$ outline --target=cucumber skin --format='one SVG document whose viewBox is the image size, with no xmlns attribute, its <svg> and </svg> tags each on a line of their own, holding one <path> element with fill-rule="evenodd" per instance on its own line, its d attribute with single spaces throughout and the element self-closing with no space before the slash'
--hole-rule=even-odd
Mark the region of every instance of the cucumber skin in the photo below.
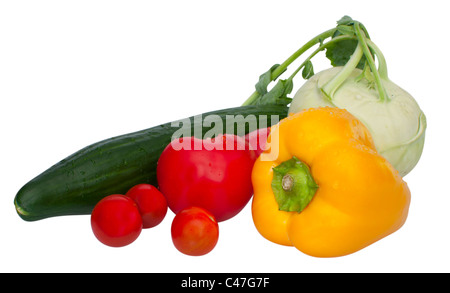
<svg viewBox="0 0 450 293">
<path fill-rule="evenodd" d="M 88 146 L 78 151 L 54 165 L 24 185 L 15 196 L 14 203 L 18 214 L 23 220 L 34 221 L 57 216 L 90 214 L 96 203 L 104 197 L 111 194 L 125 194 L 132 186 L 142 183 L 147 183 L 157 186 L 156 173 L 156 168 L 159 157 L 166 146 L 170 143 L 173 133 L 179 128 L 171 126 L 171 122 L 143 130 L 107 139 Z M 224 123 L 224 133 L 226 115 L 254 115 L 258 117 L 262 115 L 268 115 L 267 126 L 271 125 L 277 122 L 270 119 L 272 115 L 278 115 L 280 121 L 287 116 L 288 108 L 284 106 L 271 106 L 248 106 L 225 109 L 202 114 L 203 118 L 207 115 L 219 115 Z M 191 132 L 194 136 L 195 120 L 193 115 L 191 119 Z M 211 128 L 203 127 L 202 136 Z"/>
</svg>

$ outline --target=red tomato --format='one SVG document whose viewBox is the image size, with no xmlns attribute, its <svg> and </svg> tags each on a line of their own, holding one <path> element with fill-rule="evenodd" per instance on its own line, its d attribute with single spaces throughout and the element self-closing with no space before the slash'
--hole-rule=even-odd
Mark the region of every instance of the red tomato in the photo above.
<svg viewBox="0 0 450 293">
<path fill-rule="evenodd" d="M 255 158 L 254 152 L 246 148 L 244 139 L 234 135 L 225 135 L 213 140 L 209 139 L 203 140 L 191 137 L 173 141 L 165 149 L 161 155 L 157 167 L 157 177 L 160 190 L 165 195 L 169 208 L 176 214 L 183 209 L 192 206 L 201 207 L 211 212 L 219 222 L 229 219 L 239 213 L 249 201 L 253 193 L 251 178 L 251 173 Z"/>
<path fill-rule="evenodd" d="M 91 226 L 95 236 L 96 236 L 99 241 L 106 245 L 114 247 L 120 247 L 128 245 L 137 239 L 142 230 L 142 219 L 136 204 L 132 199 L 123 195 L 115 194 L 106 197 L 99 201 L 94 208 L 91 215 Z"/>
<path fill-rule="evenodd" d="M 250 150 L 254 150 L 257 157 L 265 150 L 267 139 L 270 133 L 270 127 L 266 128 L 262 128 L 251 132 L 244 137 L 250 149 Z"/>
<path fill-rule="evenodd" d="M 219 232 L 218 224 L 214 217 L 210 212 L 198 207 L 191 207 L 181 211 L 174 217 L 171 228 L 172 241 L 177 249 L 184 254 L 192 256 L 200 256 L 211 252 L 218 242 Z"/>
<path fill-rule="evenodd" d="M 166 200 L 162 193 L 155 187 L 149 184 L 139 184 L 132 187 L 125 195 L 133 199 L 136 203 L 142 217 L 143 223 L 143 228 L 151 228 L 156 226 L 161 223 L 164 218 L 166 214 L 168 209 Z"/>
</svg>

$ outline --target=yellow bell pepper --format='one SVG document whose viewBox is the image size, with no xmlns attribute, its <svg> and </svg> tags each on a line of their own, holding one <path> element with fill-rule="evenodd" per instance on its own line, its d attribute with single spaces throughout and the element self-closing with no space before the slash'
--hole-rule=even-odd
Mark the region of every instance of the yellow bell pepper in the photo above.
<svg viewBox="0 0 450 293">
<path fill-rule="evenodd" d="M 346 110 L 335 108 L 324 107 L 306 110 L 287 117 L 272 127 L 268 142 L 268 149 L 259 157 L 254 166 L 252 176 L 254 191 L 252 206 L 252 214 L 255 226 L 261 235 L 271 241 L 282 245 L 293 246 L 304 253 L 316 257 L 336 257 L 351 254 L 377 241 L 399 229 L 406 222 L 410 201 L 410 192 L 407 185 L 389 162 L 376 152 L 371 135 L 367 128 Z"/>
</svg>

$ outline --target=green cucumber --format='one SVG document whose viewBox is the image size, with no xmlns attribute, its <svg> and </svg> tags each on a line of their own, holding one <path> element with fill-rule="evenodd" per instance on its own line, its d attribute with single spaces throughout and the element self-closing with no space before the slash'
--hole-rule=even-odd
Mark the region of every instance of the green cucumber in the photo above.
<svg viewBox="0 0 450 293">
<path fill-rule="evenodd" d="M 160 154 L 170 142 L 173 134 L 180 128 L 172 127 L 171 122 L 136 132 L 115 137 L 92 144 L 82 149 L 54 165 L 27 183 L 20 189 L 15 197 L 14 202 L 17 212 L 21 218 L 27 221 L 34 221 L 56 216 L 90 214 L 96 203 L 104 197 L 111 194 L 123 194 L 134 185 L 141 183 L 148 183 L 157 186 L 156 173 L 156 167 Z M 254 115 L 258 118 L 266 118 L 267 127 L 279 121 L 271 119 L 271 115 L 277 115 L 279 120 L 287 116 L 288 107 L 279 105 L 256 106 L 252 105 L 215 111 L 202 114 L 203 118 L 209 115 L 217 115 L 223 122 L 225 134 L 227 127 L 227 115 L 241 115 L 245 117 L 249 115 Z M 202 136 L 215 126 L 203 127 L 203 121 L 190 117 L 192 133 L 194 136 L 194 128 L 202 127 L 202 132 Z M 236 134 L 237 128 L 233 127 L 232 133 Z M 250 131 L 247 124 L 246 132 Z"/>
</svg>

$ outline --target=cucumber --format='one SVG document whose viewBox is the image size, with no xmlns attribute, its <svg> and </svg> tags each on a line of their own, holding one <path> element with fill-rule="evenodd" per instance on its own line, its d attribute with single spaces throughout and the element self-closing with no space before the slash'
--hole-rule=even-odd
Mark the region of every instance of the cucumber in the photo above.
<svg viewBox="0 0 450 293">
<path fill-rule="evenodd" d="M 157 186 L 156 173 L 156 167 L 160 154 L 170 142 L 173 134 L 180 128 L 170 126 L 170 122 L 155 127 L 107 139 L 85 147 L 54 165 L 27 183 L 20 189 L 15 197 L 14 202 L 18 216 L 27 221 L 34 221 L 57 216 L 90 214 L 96 203 L 104 197 L 111 194 L 124 194 L 133 186 L 140 183 L 148 183 Z M 288 107 L 278 105 L 256 106 L 252 105 L 215 111 L 202 114 L 203 118 L 209 115 L 217 115 L 223 122 L 225 134 L 227 127 L 226 115 L 241 115 L 245 117 L 249 115 L 254 115 L 258 118 L 267 118 L 265 125 L 269 126 L 277 122 L 271 120 L 271 115 L 277 115 L 279 120 L 287 116 Z M 202 121 L 190 116 L 192 136 L 195 128 L 202 125 Z M 202 138 L 213 126 L 207 127 L 202 127 Z M 238 134 L 236 128 L 232 127 L 233 134 Z M 246 132 L 250 131 L 247 124 Z"/>
</svg>

